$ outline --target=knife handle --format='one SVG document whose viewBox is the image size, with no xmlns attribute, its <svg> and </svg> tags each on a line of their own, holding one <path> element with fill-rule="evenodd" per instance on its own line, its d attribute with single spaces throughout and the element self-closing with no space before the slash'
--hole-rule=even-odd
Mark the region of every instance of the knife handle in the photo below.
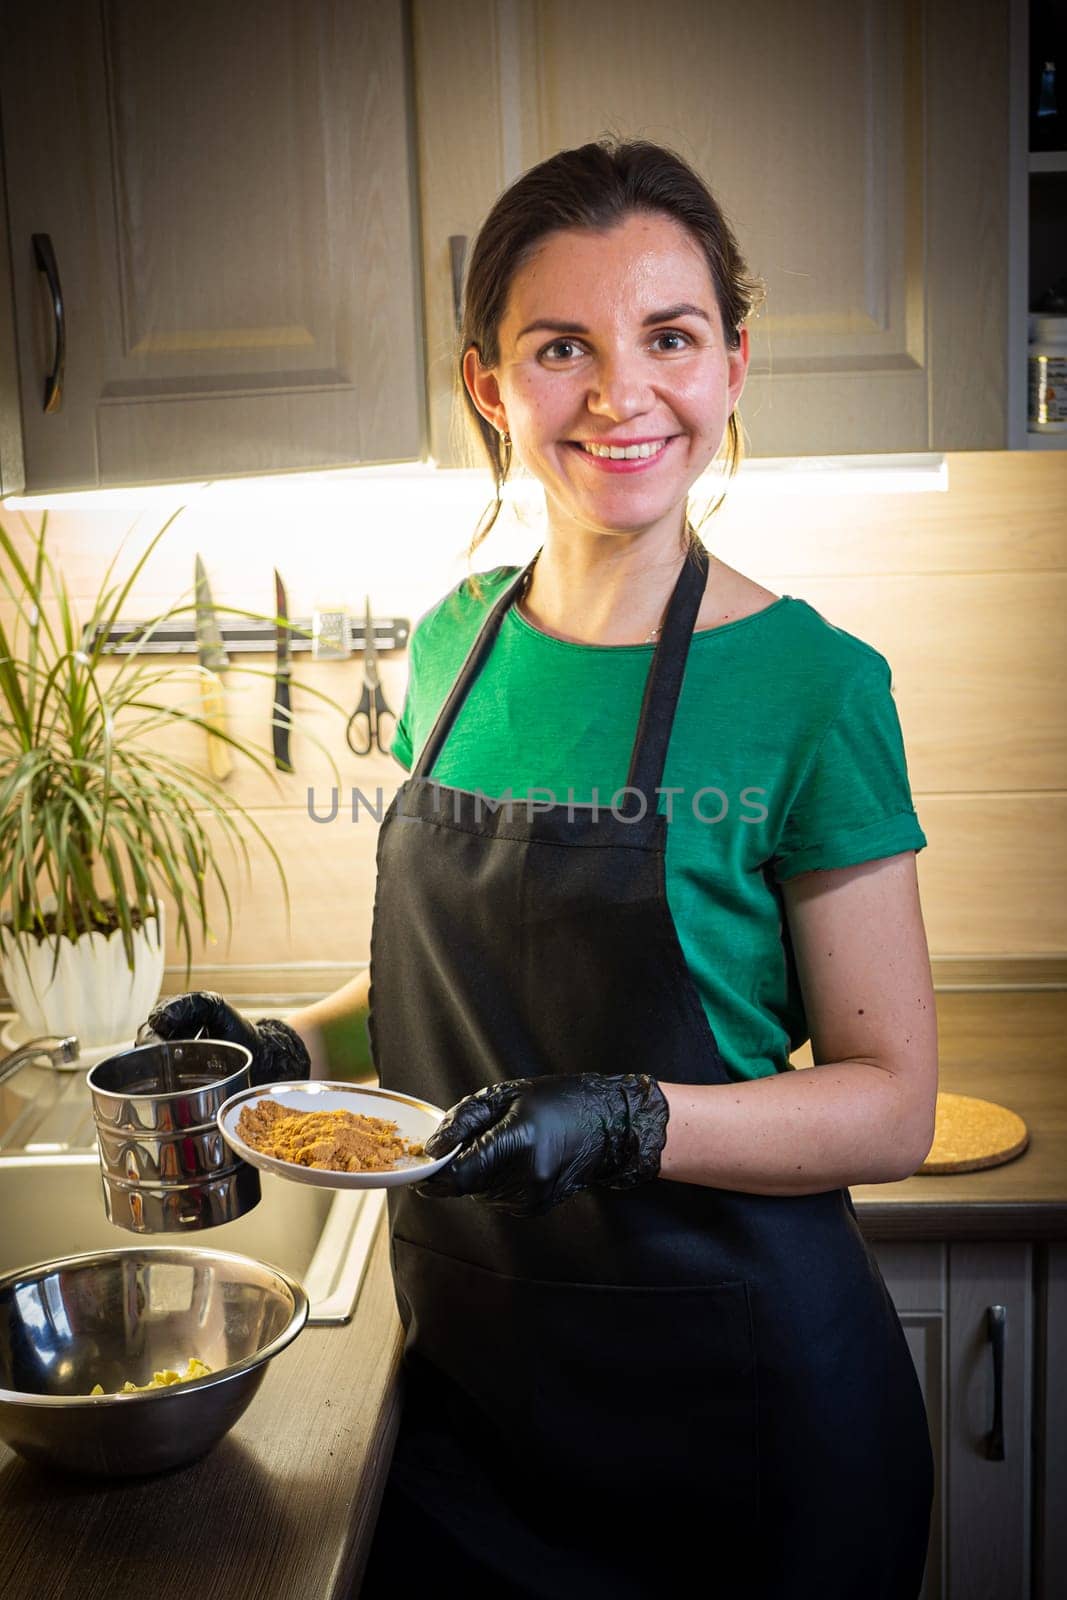
<svg viewBox="0 0 1067 1600">
<path fill-rule="evenodd" d="M 290 757 L 290 733 L 291 711 L 290 675 L 287 667 L 280 667 L 276 673 L 272 714 L 272 743 L 276 770 L 290 773 L 294 771 Z"/>
<path fill-rule="evenodd" d="M 225 731 L 225 710 L 222 684 L 216 675 L 206 671 L 201 674 L 201 692 L 202 714 L 205 721 Z M 220 782 L 228 778 L 232 770 L 229 746 L 223 741 L 208 733 L 207 738 L 208 761 L 212 777 Z"/>
</svg>

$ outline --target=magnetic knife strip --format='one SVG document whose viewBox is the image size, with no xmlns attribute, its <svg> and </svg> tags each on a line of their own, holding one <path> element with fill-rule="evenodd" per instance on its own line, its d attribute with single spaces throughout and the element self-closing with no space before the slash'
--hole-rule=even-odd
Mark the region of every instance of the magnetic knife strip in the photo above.
<svg viewBox="0 0 1067 1600">
<path fill-rule="evenodd" d="M 153 629 L 148 639 L 139 638 L 147 624 L 132 622 L 118 622 L 105 633 L 105 654 L 128 654 L 136 650 L 142 654 L 195 654 L 198 649 L 195 622 L 163 623 Z M 249 653 L 273 653 L 276 646 L 276 627 L 273 621 L 255 621 L 219 623 L 223 644 L 228 654 Z M 373 618 L 374 647 L 380 652 L 402 649 L 408 644 L 411 620 L 405 618 Z M 313 645 L 311 618 L 289 618 L 289 648 L 292 653 L 311 652 Z M 353 616 L 348 620 L 349 652 L 362 652 L 366 642 L 364 621 Z M 86 644 L 94 648 L 103 630 L 98 628 L 87 633 Z"/>
</svg>

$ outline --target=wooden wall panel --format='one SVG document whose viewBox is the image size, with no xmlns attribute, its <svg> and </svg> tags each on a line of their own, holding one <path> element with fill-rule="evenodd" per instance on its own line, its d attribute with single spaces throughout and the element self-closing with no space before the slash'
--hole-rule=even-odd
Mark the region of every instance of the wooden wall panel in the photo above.
<svg viewBox="0 0 1067 1600">
<path fill-rule="evenodd" d="M 1061 687 L 1067 677 L 1067 634 L 1061 622 L 1067 610 L 1067 571 L 1038 573 L 958 573 L 863 577 L 807 577 L 782 584 L 786 591 L 806 599 L 827 618 L 880 650 L 892 666 L 895 697 L 905 736 L 913 791 L 944 793 L 1067 789 L 1067 721 L 1063 714 Z"/>
<path fill-rule="evenodd" d="M 1020 794 L 1000 796 L 921 795 L 916 802 L 929 847 L 918 856 L 920 889 L 930 949 L 938 955 L 1017 954 L 1051 954 L 1067 950 L 1067 795 Z"/>
<path fill-rule="evenodd" d="M 237 904 L 232 939 L 226 941 L 224 910 L 216 888 L 208 896 L 216 939 L 195 947 L 196 964 L 335 962 L 357 965 L 368 959 L 378 825 L 363 812 L 355 824 L 343 809 L 333 823 L 313 823 L 304 807 L 255 813 L 255 820 L 267 832 L 284 863 L 289 886 L 290 910 L 288 917 L 277 873 L 262 845 L 247 835 L 254 869 L 250 881 L 235 867 L 227 885 Z M 182 965 L 172 924 L 168 929 L 168 965 Z"/>
<path fill-rule="evenodd" d="M 920 887 L 930 950 L 936 955 L 1054 954 L 1067 950 L 1067 796 L 1034 795 L 1000 796 L 920 795 L 916 803 L 929 846 L 918 857 Z M 256 822 L 267 831 L 285 862 L 292 904 L 291 924 L 287 925 L 276 874 L 264 850 L 249 838 L 255 865 L 253 883 L 233 882 L 240 904 L 231 945 L 206 945 L 195 959 L 211 963 L 361 962 L 367 960 L 377 826 L 364 808 L 354 824 L 347 790 L 335 821 L 312 822 L 305 806 L 254 811 Z M 393 783 L 382 773 L 387 799 Z M 219 908 L 216 928 L 221 939 L 223 923 Z M 322 789 L 323 815 L 329 798 Z"/>
<path fill-rule="evenodd" d="M 704 527 L 715 554 L 777 590 L 805 597 L 831 621 L 875 645 L 891 662 L 918 814 L 930 840 L 918 863 L 927 931 L 934 958 L 1046 958 L 1067 952 L 1067 782 L 1062 711 L 1067 603 L 1067 453 L 950 455 L 948 494 L 738 498 Z M 233 940 L 197 949 L 196 963 L 289 966 L 294 984 L 321 989 L 367 956 L 376 827 L 364 812 L 358 825 L 346 820 L 353 785 L 388 799 L 403 773 L 389 759 L 357 760 L 344 747 L 342 716 L 297 693 L 293 703 L 336 760 L 337 774 L 304 732 L 293 737 L 296 774 L 264 776 L 238 760 L 229 791 L 266 828 L 285 858 L 293 900 L 292 923 L 287 927 L 273 870 L 261 853 L 250 884 L 235 884 L 240 906 Z M 355 605 L 370 586 L 378 612 L 418 616 L 466 570 L 462 552 L 481 505 L 461 505 L 444 491 L 415 505 L 392 488 L 374 512 L 217 509 L 185 513 L 156 554 L 130 602 L 134 617 L 190 585 L 193 551 L 206 549 L 218 600 L 266 609 L 271 565 L 284 565 L 294 614 L 305 614 L 327 592 Z M 51 541 L 76 598 L 86 602 L 132 518 L 128 513 L 54 512 Z M 265 672 L 259 680 L 231 673 L 227 693 L 232 728 L 268 747 L 272 660 L 243 658 Z M 358 696 L 359 662 L 329 665 L 296 658 L 295 678 L 325 690 L 348 712 Z M 536 523 L 518 538 L 504 528 L 478 553 L 477 568 L 520 558 L 536 539 Z M 383 662 L 386 694 L 398 711 L 402 703 L 406 657 Z M 204 759 L 203 735 L 186 728 L 171 743 L 196 762 Z M 329 809 L 333 785 L 341 788 L 339 820 L 321 825 L 308 817 L 308 789 L 319 815 Z M 146 513 L 131 540 L 123 571 L 162 517 Z"/>
<path fill-rule="evenodd" d="M 1067 564 L 1067 455 L 1054 452 L 969 452 L 948 455 L 948 492 L 905 494 L 836 494 L 798 493 L 779 497 L 738 495 L 705 523 L 703 534 L 723 560 L 764 581 L 809 576 L 931 575 L 949 573 L 1018 573 L 1062 570 Z"/>
</svg>

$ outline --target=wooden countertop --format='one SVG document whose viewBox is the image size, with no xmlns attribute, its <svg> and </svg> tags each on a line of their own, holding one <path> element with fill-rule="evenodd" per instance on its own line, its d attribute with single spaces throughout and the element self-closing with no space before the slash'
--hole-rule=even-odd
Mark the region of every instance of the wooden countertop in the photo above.
<svg viewBox="0 0 1067 1600">
<path fill-rule="evenodd" d="M 346 1327 L 306 1328 L 292 1347 L 274 1360 L 248 1410 L 224 1441 L 198 1464 L 148 1481 L 106 1484 L 61 1479 L 29 1465 L 0 1445 L 0 1592 L 6 1600 L 160 1600 L 291 1600 L 339 1600 L 356 1592 L 395 1437 L 399 1408 L 397 1376 L 402 1340 L 389 1271 L 387 1229 L 384 1220 L 372 1251 L 354 1318 Z M 1022 1157 L 1001 1168 L 955 1176 L 915 1178 L 889 1185 L 856 1186 L 852 1191 L 863 1232 L 872 1239 L 978 1237 L 1067 1238 L 1067 991 L 938 993 L 943 1088 L 997 1100 L 1022 1114 L 1031 1129 L 1031 1145 Z"/>
<path fill-rule="evenodd" d="M 995 1101 L 1020 1114 L 1027 1123 L 1031 1141 L 1022 1155 L 1005 1165 L 970 1173 L 912 1177 L 894 1184 L 856 1185 L 850 1189 L 862 1229 L 868 1239 L 1067 1239 L 1067 990 L 939 993 L 937 999 L 940 1045 L 940 1089 Z"/>
<path fill-rule="evenodd" d="M 344 1327 L 311 1327 L 269 1364 L 263 1383 L 242 1418 L 215 1449 L 195 1465 L 143 1481 L 97 1483 L 60 1477 L 31 1466 L 0 1443 L 0 1594 L 7 1600 L 248 1600 L 347 1600 L 362 1569 L 392 1452 L 399 1412 L 397 1375 L 402 1339 L 388 1263 L 388 1229 L 383 1216 L 353 1320 Z"/>
</svg>

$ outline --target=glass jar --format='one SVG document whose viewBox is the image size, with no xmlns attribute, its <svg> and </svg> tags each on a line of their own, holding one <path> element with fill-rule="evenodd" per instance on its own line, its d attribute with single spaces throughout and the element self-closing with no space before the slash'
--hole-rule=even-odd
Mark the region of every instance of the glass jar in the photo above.
<svg viewBox="0 0 1067 1600">
<path fill-rule="evenodd" d="M 1034 315 L 1029 318 L 1030 330 L 1028 354 L 1028 429 L 1037 432 L 1067 432 L 1067 315 Z"/>
</svg>

